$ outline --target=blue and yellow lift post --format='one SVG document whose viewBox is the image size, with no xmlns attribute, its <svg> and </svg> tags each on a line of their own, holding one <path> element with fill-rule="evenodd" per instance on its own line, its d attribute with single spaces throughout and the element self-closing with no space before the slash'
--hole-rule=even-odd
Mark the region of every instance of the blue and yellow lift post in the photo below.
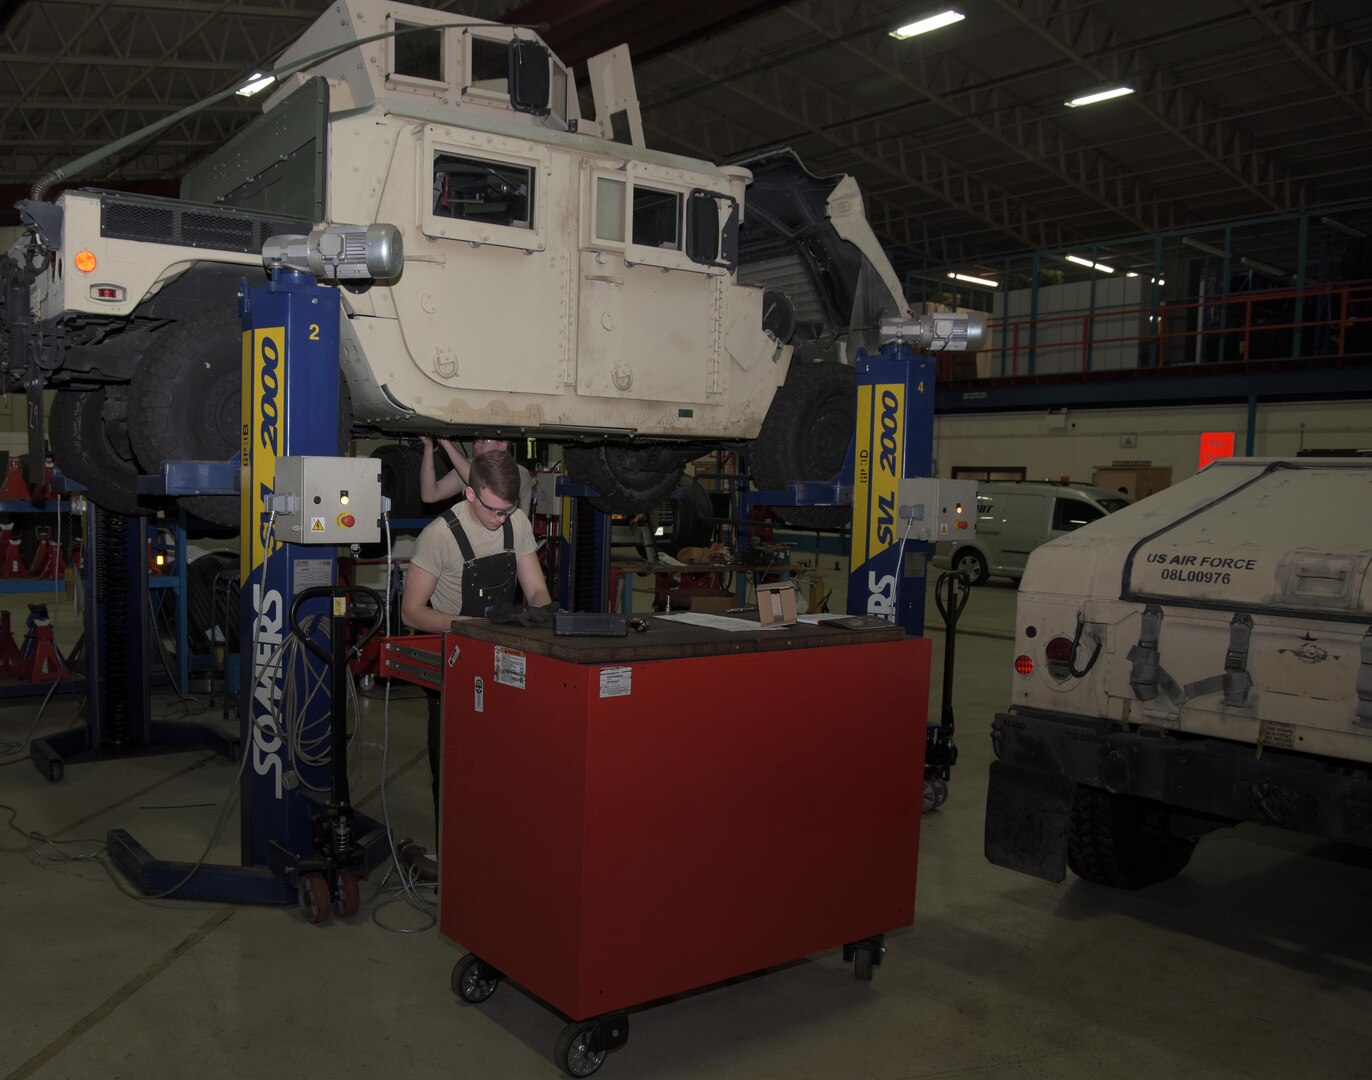
<svg viewBox="0 0 1372 1080">
<path fill-rule="evenodd" d="M 107 842 L 116 865 L 145 894 L 190 899 L 260 903 L 305 903 L 305 887 L 325 875 L 333 886 L 351 874 L 350 884 L 388 856 L 384 826 L 348 808 L 345 778 L 340 814 L 338 769 L 344 769 L 340 691 L 348 589 L 338 588 L 334 528 L 346 517 L 332 508 L 291 507 L 292 530 L 318 528 L 317 547 L 301 532 L 284 532 L 276 522 L 281 498 L 305 499 L 303 490 L 284 497 L 278 490 L 278 465 L 338 456 L 339 448 L 338 292 L 297 267 L 303 265 L 338 280 L 356 274 L 393 278 L 399 269 L 384 261 L 359 269 L 319 260 L 316 249 L 326 234 L 348 227 L 333 226 L 304 237 L 275 238 L 268 243 L 294 257 L 278 257 L 266 284 L 240 293 L 244 368 L 240 490 L 242 505 L 240 618 L 242 687 L 239 696 L 243 761 L 240 775 L 241 865 L 157 861 L 123 829 L 110 832 Z M 283 645 L 294 627 L 310 623 L 331 628 L 286 661 Z M 377 232 L 387 259 L 401 260 L 398 233 L 388 226 L 370 226 L 368 240 Z M 289 681 L 303 688 L 299 714 L 283 720 L 280 705 Z M 290 739 L 309 731 L 309 758 L 290 754 Z M 338 830 L 346 829 L 346 868 L 338 857 Z M 325 647 L 320 641 L 332 641 L 332 665 Z"/>
</svg>

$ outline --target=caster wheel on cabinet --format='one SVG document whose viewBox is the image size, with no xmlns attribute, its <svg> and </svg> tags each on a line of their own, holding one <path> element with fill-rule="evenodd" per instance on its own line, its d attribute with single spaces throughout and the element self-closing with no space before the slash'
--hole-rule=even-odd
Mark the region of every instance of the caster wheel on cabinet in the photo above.
<svg viewBox="0 0 1372 1080">
<path fill-rule="evenodd" d="M 567 1076 L 578 1078 L 587 1077 L 596 1072 L 603 1063 L 608 1052 L 604 1050 L 594 1051 L 589 1048 L 590 1033 L 595 1021 L 590 1020 L 569 1023 L 558 1037 L 553 1060 Z"/>
<path fill-rule="evenodd" d="M 451 979 L 452 989 L 459 999 L 468 1004 L 480 1004 L 487 1000 L 499 987 L 501 979 L 500 975 L 496 970 L 473 954 L 469 953 L 461 958 L 454 967 Z"/>
</svg>

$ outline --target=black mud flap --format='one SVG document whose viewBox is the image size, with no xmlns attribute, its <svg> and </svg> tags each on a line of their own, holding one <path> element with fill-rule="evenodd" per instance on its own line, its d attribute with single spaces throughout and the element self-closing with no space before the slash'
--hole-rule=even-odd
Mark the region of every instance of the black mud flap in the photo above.
<svg viewBox="0 0 1372 1080">
<path fill-rule="evenodd" d="M 994 864 L 1054 882 L 1065 881 L 1069 823 L 1074 784 L 1064 777 L 1046 776 L 1041 770 L 1024 768 L 994 760 L 991 765 L 987 802 L 984 847 L 987 859 Z"/>
</svg>

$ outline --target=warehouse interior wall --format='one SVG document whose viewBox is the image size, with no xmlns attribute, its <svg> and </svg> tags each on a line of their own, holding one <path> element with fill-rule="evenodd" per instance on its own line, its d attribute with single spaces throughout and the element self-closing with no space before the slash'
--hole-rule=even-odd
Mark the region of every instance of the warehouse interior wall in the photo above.
<svg viewBox="0 0 1372 1080">
<path fill-rule="evenodd" d="M 956 469 L 996 467 L 1024 468 L 1026 479 L 1059 479 L 1064 476 L 1079 482 L 1090 482 L 1094 468 L 1120 463 L 1171 468 L 1174 483 L 1195 474 L 1202 432 L 1233 432 L 1236 454 L 1243 455 L 1247 445 L 1248 407 L 1242 404 L 1217 406 L 1151 407 L 1146 409 L 1062 410 L 970 415 L 940 415 L 935 422 L 936 476 L 952 477 Z M 1289 456 L 1303 451 L 1341 449 L 1372 449 L 1372 402 L 1352 401 L 1258 405 L 1254 425 L 1254 456 Z"/>
</svg>

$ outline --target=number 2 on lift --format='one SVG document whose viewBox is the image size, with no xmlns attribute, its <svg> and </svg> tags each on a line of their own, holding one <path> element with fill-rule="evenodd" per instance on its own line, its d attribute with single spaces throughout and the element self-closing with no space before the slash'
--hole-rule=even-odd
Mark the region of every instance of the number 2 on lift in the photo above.
<svg viewBox="0 0 1372 1080">
<path fill-rule="evenodd" d="M 318 324 L 310 324 L 309 329 L 309 341 L 316 341 L 320 340 L 319 335 L 320 329 Z"/>
</svg>

